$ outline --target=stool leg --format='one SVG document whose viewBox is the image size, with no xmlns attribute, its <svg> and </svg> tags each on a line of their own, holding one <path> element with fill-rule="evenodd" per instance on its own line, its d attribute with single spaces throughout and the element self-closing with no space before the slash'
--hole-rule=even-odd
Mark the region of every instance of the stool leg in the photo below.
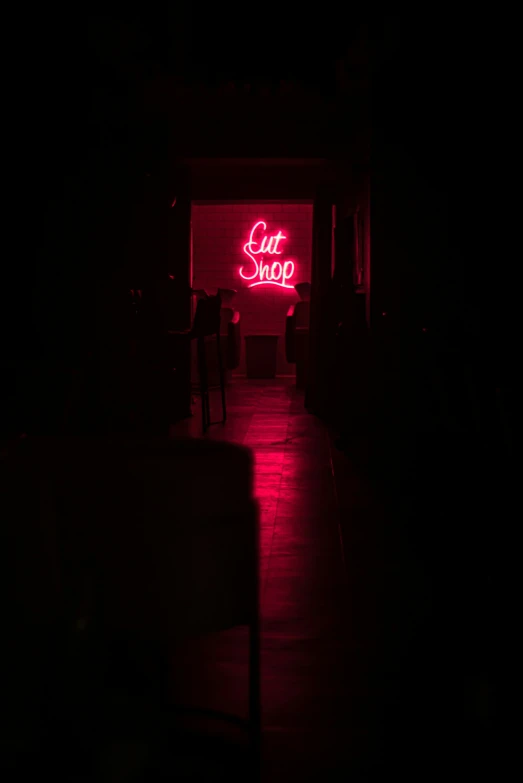
<svg viewBox="0 0 523 783">
<path fill-rule="evenodd" d="M 206 358 L 206 353 L 205 338 L 202 338 L 202 346 L 203 368 L 205 383 L 205 396 L 206 418 L 206 428 L 210 427 L 211 423 L 210 406 L 209 380 L 208 377 L 208 368 Z"/>
<path fill-rule="evenodd" d="M 260 651 L 259 618 L 255 617 L 249 628 L 249 692 L 248 696 L 249 704 L 249 719 L 254 766 L 252 781 L 260 781 L 261 751 L 261 710 L 260 687 Z"/>
<path fill-rule="evenodd" d="M 223 422 L 227 421 L 226 420 L 226 406 L 225 385 L 223 365 L 222 361 L 221 346 L 221 340 L 219 332 L 216 336 L 217 345 L 218 361 L 219 376 L 222 400 L 222 404 Z"/>
<path fill-rule="evenodd" d="M 200 385 L 200 389 L 202 409 L 202 427 L 204 434 L 207 428 L 206 419 L 207 419 L 206 398 L 206 388 L 205 365 L 204 349 L 203 338 L 198 338 L 197 342 L 198 362 Z"/>
</svg>

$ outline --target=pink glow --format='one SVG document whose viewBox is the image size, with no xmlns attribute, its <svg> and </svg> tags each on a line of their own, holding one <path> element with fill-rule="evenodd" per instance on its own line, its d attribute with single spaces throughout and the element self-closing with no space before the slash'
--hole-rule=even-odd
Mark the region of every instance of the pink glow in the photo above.
<svg viewBox="0 0 523 783">
<path fill-rule="evenodd" d="M 270 267 L 268 263 L 263 263 L 263 255 L 281 255 L 283 251 L 278 249 L 280 242 L 288 238 L 280 231 L 272 236 L 262 235 L 259 240 L 255 239 L 256 230 L 261 226 L 264 233 L 268 225 L 263 221 L 258 221 L 251 230 L 249 240 L 242 248 L 254 265 L 253 274 L 249 275 L 245 274 L 243 265 L 238 272 L 244 280 L 253 280 L 258 277 L 257 282 L 253 282 L 249 287 L 253 287 L 263 284 L 272 284 L 283 288 L 294 289 L 293 285 L 288 285 L 287 281 L 293 276 L 295 268 L 293 261 L 289 260 L 282 262 L 274 261 Z M 258 263 L 255 256 L 261 254 L 262 257 Z"/>
</svg>

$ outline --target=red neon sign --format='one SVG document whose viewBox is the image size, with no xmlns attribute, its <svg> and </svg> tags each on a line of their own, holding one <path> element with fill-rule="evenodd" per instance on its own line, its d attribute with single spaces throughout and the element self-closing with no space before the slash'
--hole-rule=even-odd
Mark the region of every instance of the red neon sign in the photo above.
<svg viewBox="0 0 523 783">
<path fill-rule="evenodd" d="M 275 261 L 271 264 L 263 263 L 264 255 L 281 255 L 283 251 L 278 249 L 280 242 L 288 238 L 280 231 L 274 236 L 259 235 L 255 238 L 256 232 L 261 225 L 263 233 L 267 228 L 265 221 L 258 221 L 251 230 L 249 240 L 242 248 L 254 265 L 253 274 L 248 275 L 243 272 L 244 267 L 240 267 L 239 274 L 245 280 L 257 280 L 249 284 L 249 288 L 257 286 L 270 284 L 279 286 L 283 288 L 294 289 L 293 285 L 288 285 L 287 281 L 293 276 L 295 267 L 293 261 L 287 260 L 283 262 Z M 255 259 L 255 255 L 261 255 L 259 262 Z"/>
</svg>

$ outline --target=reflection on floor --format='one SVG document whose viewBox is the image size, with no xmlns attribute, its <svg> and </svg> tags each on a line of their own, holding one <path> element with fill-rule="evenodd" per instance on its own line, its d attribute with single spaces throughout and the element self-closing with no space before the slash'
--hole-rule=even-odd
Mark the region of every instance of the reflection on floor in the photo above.
<svg viewBox="0 0 523 783">
<path fill-rule="evenodd" d="M 339 531 L 337 497 L 333 477 L 329 437 L 322 423 L 305 411 L 303 399 L 289 379 L 256 382 L 237 380 L 228 391 L 228 421 L 211 427 L 207 436 L 240 443 L 253 449 L 255 460 L 255 492 L 260 506 L 261 542 L 262 686 L 265 774 L 266 780 L 327 779 L 347 754 L 347 739 L 355 734 L 349 730 L 348 687 L 349 655 L 347 645 L 348 604 L 347 579 Z M 246 713 L 244 678 L 247 661 L 239 630 L 215 640 L 211 656 L 207 640 L 200 653 L 191 651 L 196 681 L 186 684 L 192 696 L 204 693 L 209 706 Z M 176 426 L 175 434 L 202 435 L 198 406 L 194 418 Z M 218 395 L 215 396 L 215 417 L 219 419 Z"/>
<path fill-rule="evenodd" d="M 474 497 L 484 451 L 478 448 L 477 432 L 462 442 L 416 432 L 416 470 L 401 462 L 402 444 L 391 438 L 389 461 L 381 462 L 378 476 L 364 467 L 355 448 L 349 458 L 330 446 L 329 436 L 321 422 L 304 411 L 303 398 L 285 381 L 251 383 L 244 381 L 235 383 L 228 393 L 229 421 L 212 428 L 208 437 L 229 439 L 252 447 L 256 466 L 255 487 L 261 509 L 262 639 L 262 684 L 265 781 L 381 780 L 397 768 L 403 780 L 440 779 L 450 767 L 466 771 L 500 770 L 499 731 L 496 713 L 496 658 L 487 638 L 497 645 L 495 614 L 502 601 L 495 601 L 489 548 L 495 541 L 490 523 L 484 534 L 477 529 L 478 509 L 485 499 L 483 492 Z M 245 711 L 246 658 L 239 633 L 224 636 L 198 663 L 207 663 L 201 694 L 212 694 L 213 706 Z M 198 415 L 182 426 L 199 436 L 201 423 Z M 471 478 L 464 478 L 463 466 L 468 464 Z M 219 395 L 215 395 L 216 415 L 219 419 Z"/>
</svg>

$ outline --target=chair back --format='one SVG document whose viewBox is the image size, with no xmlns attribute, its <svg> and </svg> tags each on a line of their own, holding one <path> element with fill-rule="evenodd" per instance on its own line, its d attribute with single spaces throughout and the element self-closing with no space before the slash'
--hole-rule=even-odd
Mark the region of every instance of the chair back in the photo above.
<svg viewBox="0 0 523 783">
<path fill-rule="evenodd" d="M 221 306 L 221 297 L 218 295 L 198 300 L 192 328 L 192 333 L 194 337 L 204 337 L 219 334 L 220 330 Z"/>
<path fill-rule="evenodd" d="M 257 512 L 251 493 L 252 475 L 251 457 L 247 451 L 230 444 L 193 440 L 189 441 L 129 444 L 120 456 L 120 467 L 113 478 L 115 486 L 112 535 L 107 537 L 101 547 L 105 622 L 110 629 L 120 632 L 131 632 L 149 638 L 175 639 L 251 623 L 257 613 Z"/>
<path fill-rule="evenodd" d="M 121 441 L 117 443 L 95 438 L 82 440 L 44 440 L 31 444 L 11 472 L 21 480 L 12 486 L 17 494 L 23 484 L 27 499 L 16 512 L 16 497 L 8 507 L 14 510 L 13 524 L 25 524 L 26 532 L 44 526 L 40 538 L 47 549 L 37 579 L 26 574 L 23 599 L 29 614 L 53 615 L 57 584 L 60 588 L 60 613 L 68 613 L 71 623 L 85 619 L 111 636 L 162 642 L 250 623 L 257 615 L 257 511 L 252 496 L 252 461 L 249 451 L 235 445 L 203 440 Z M 26 564 L 40 563 L 35 540 L 27 541 Z M 46 607 L 42 606 L 40 591 L 46 585 Z M 18 536 L 21 550 L 24 536 Z"/>
</svg>

